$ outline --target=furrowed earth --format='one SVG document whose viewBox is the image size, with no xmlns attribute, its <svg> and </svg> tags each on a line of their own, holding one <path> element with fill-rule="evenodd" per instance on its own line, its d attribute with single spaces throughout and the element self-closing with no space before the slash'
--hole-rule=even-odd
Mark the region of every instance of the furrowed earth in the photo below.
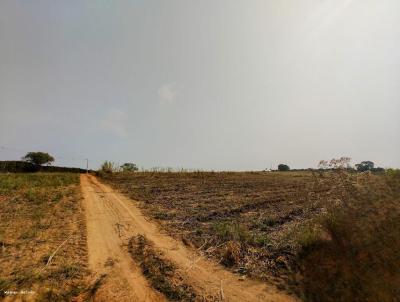
<svg viewBox="0 0 400 302">
<path fill-rule="evenodd" d="M 0 246 L 0 296 L 6 301 L 297 301 L 337 301 L 339 296 L 345 301 L 398 301 L 400 297 L 397 286 L 400 281 L 400 261 L 397 252 L 400 248 L 400 174 L 394 170 L 382 174 L 360 173 L 339 169 L 330 171 L 274 172 L 190 172 L 170 173 L 152 172 L 83 174 L 61 173 L 0 174 Z"/>
</svg>

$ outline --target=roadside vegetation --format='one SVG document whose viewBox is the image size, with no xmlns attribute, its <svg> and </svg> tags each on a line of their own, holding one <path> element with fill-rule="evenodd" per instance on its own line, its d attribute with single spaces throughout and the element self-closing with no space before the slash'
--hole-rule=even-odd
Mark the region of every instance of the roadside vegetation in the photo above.
<svg viewBox="0 0 400 302">
<path fill-rule="evenodd" d="M 368 172 L 352 175 L 338 169 L 332 174 L 318 176 L 318 187 L 328 186 L 334 189 L 335 194 L 325 200 L 327 212 L 314 220 L 303 228 L 299 238 L 299 248 L 296 261 L 299 273 L 296 277 L 299 285 L 298 294 L 306 301 L 337 301 L 340 296 L 340 301 L 400 301 L 400 293 L 399 289 L 400 277 L 400 171 L 389 170 L 383 175 L 377 176 Z"/>
<path fill-rule="evenodd" d="M 79 174 L 65 173 L 36 173 L 34 174 L 0 174 L 0 299 L 4 298 L 10 300 L 18 299 L 34 301 L 70 301 L 81 294 L 86 288 L 85 278 L 87 271 L 87 256 L 85 223 L 80 203 Z"/>
<path fill-rule="evenodd" d="M 216 173 L 208 172 L 186 173 L 169 173 L 147 172 L 103 174 L 103 179 L 133 199 L 138 200 L 144 212 L 160 223 L 167 232 L 180 239 L 187 245 L 197 249 L 204 255 L 213 259 L 240 275 L 272 282 L 279 288 L 295 294 L 306 301 L 337 301 L 339 296 L 341 301 L 396 301 L 400 299 L 398 288 L 400 281 L 400 258 L 398 251 L 400 247 L 400 172 L 391 170 L 374 174 L 369 171 L 361 173 L 348 168 L 348 158 L 327 162 L 321 170 L 308 172 L 240 173 Z"/>
</svg>

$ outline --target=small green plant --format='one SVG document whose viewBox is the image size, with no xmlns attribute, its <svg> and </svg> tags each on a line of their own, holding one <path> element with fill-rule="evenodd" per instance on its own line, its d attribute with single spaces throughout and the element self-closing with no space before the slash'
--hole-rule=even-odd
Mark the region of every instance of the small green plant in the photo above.
<svg viewBox="0 0 400 302">
<path fill-rule="evenodd" d="M 262 222 L 263 227 L 272 227 L 279 223 L 280 218 L 276 215 L 269 215 L 263 219 Z"/>
<path fill-rule="evenodd" d="M 271 243 L 271 239 L 266 235 L 258 235 L 253 237 L 253 244 L 260 247 L 264 247 Z"/>
</svg>

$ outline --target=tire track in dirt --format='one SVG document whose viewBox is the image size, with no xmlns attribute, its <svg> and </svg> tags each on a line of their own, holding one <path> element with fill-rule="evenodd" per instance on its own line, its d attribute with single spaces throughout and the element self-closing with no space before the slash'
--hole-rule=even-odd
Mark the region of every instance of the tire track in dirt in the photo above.
<svg viewBox="0 0 400 302">
<path fill-rule="evenodd" d="M 118 259 L 112 268 L 112 275 L 100 289 L 99 294 L 106 292 L 102 287 L 120 286 L 126 282 L 127 287 L 122 289 L 125 297 L 132 297 L 130 291 L 135 294 L 136 299 L 130 301 L 161 301 L 163 297 L 150 289 L 149 285 L 141 273 L 139 267 L 135 265 L 126 250 L 122 245 L 127 243 L 132 236 L 143 234 L 153 243 L 155 248 L 161 250 L 166 258 L 174 263 L 187 284 L 192 285 L 199 294 L 214 294 L 223 292 L 224 301 L 239 301 L 243 302 L 260 301 L 266 302 L 271 301 L 278 302 L 295 301 L 297 299 L 280 292 L 274 287 L 262 282 L 247 280 L 240 281 L 238 276 L 207 260 L 194 251 L 188 248 L 180 242 L 163 233 L 156 224 L 148 220 L 140 211 L 135 202 L 116 192 L 108 186 L 101 183 L 92 175 L 82 175 L 81 183 L 86 201 L 86 213 L 88 220 L 88 238 L 90 267 L 100 275 L 104 270 L 104 265 L 110 257 Z M 113 298 L 107 301 L 117 301 Z M 122 301 L 119 297 L 118 301 Z"/>
</svg>

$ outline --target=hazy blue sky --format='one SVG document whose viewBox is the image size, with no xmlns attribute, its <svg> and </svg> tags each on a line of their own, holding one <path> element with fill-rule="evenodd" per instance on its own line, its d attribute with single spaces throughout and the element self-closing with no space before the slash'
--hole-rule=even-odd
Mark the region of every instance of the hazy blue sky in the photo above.
<svg viewBox="0 0 400 302">
<path fill-rule="evenodd" d="M 94 169 L 105 159 L 117 162 L 132 161 L 144 167 L 165 166 L 210 169 L 259 170 L 281 162 L 297 168 L 315 166 L 319 160 L 348 155 L 354 161 L 371 160 L 382 166 L 400 167 L 400 0 L 325 0 L 203 1 L 80 1 L 0 0 L 0 147 L 0 159 L 16 159 L 28 151 L 43 150 L 55 155 L 59 165 L 84 165 L 83 159 L 88 156 Z"/>
</svg>

